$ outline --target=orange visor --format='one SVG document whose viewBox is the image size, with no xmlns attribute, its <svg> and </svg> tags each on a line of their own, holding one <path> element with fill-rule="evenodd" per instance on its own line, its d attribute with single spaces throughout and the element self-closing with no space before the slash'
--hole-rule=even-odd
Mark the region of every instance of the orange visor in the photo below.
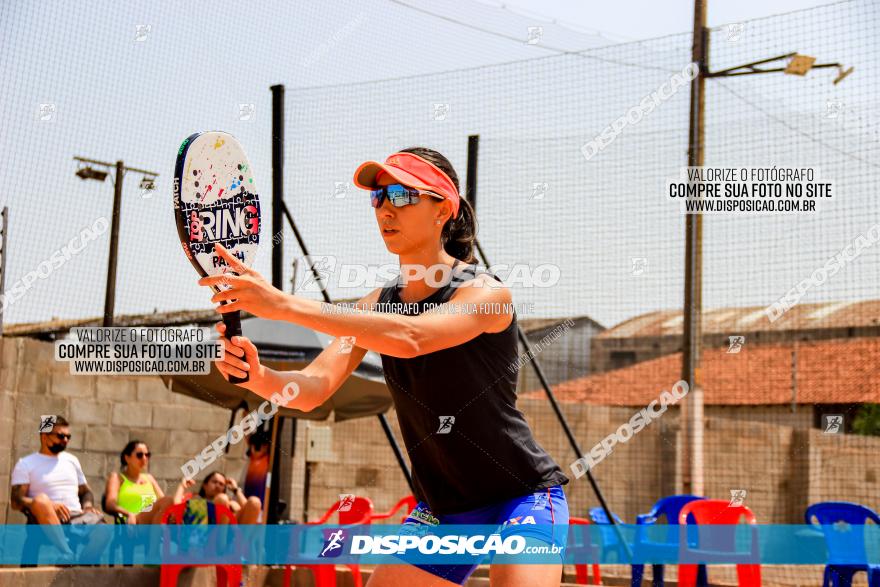
<svg viewBox="0 0 880 587">
<path fill-rule="evenodd" d="M 387 158 L 384 164 L 374 161 L 368 161 L 360 165 L 355 172 L 353 182 L 359 187 L 366 190 L 372 190 L 379 186 L 378 179 L 384 174 L 388 174 L 398 183 L 414 188 L 433 192 L 449 200 L 452 206 L 453 217 L 457 217 L 460 203 L 460 197 L 458 191 L 449 176 L 433 164 L 414 154 L 397 152 Z"/>
</svg>

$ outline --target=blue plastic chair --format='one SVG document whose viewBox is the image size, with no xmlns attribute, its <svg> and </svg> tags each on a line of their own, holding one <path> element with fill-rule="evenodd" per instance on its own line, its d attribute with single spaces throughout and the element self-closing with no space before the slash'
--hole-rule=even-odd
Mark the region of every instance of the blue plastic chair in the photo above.
<svg viewBox="0 0 880 587">
<path fill-rule="evenodd" d="M 615 553 L 617 563 L 625 564 L 628 558 L 625 546 L 622 544 L 616 532 L 612 527 L 603 507 L 594 507 L 589 510 L 589 516 L 593 523 L 600 526 L 600 534 L 602 541 L 602 550 Z M 617 524 L 623 524 L 622 520 L 613 511 L 612 514 Z"/>
<path fill-rule="evenodd" d="M 865 533 L 854 533 L 849 530 L 849 526 L 862 526 L 869 520 L 880 526 L 880 516 L 868 507 L 850 502 L 821 502 L 808 507 L 805 513 L 805 520 L 808 525 L 814 525 L 813 517 L 821 527 L 829 555 L 836 560 L 845 560 L 849 558 L 856 560 L 866 560 Z M 869 587 L 880 587 L 880 565 L 854 564 L 830 564 L 825 567 L 823 579 L 823 587 L 851 587 L 853 576 L 860 571 L 866 571 Z"/>
<path fill-rule="evenodd" d="M 704 497 L 684 494 L 665 497 L 656 502 L 650 512 L 636 516 L 636 522 L 637 526 L 634 556 L 646 551 L 653 553 L 669 553 L 675 556 L 679 551 L 679 513 L 683 506 L 693 501 L 704 500 Z M 658 537 L 657 533 L 648 531 L 646 526 L 656 525 L 660 517 L 665 517 L 668 528 L 663 542 L 651 541 L 649 537 Z M 660 587 L 664 586 L 664 564 L 653 564 L 652 587 Z M 645 564 L 632 564 L 632 570 L 631 587 L 641 587 Z M 697 579 L 697 585 L 702 586 L 708 585 L 706 565 L 699 565 Z"/>
</svg>

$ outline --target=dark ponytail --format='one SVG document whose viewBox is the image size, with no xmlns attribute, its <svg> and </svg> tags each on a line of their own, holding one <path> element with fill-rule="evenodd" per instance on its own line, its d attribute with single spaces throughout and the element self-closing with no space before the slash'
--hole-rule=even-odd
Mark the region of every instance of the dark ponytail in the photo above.
<svg viewBox="0 0 880 587">
<path fill-rule="evenodd" d="M 462 198 L 457 218 L 451 218 L 443 228 L 441 235 L 441 241 L 447 253 L 456 258 L 468 264 L 472 264 L 477 262 L 474 252 L 475 246 L 477 225 L 473 208 L 467 200 Z"/>
<path fill-rule="evenodd" d="M 477 262 L 474 252 L 477 230 L 476 218 L 472 207 L 468 201 L 462 196 L 457 218 L 450 218 L 443 227 L 441 234 L 441 243 L 447 253 L 465 263 L 472 264 Z M 423 147 L 411 147 L 398 151 L 414 154 L 426 160 L 447 174 L 460 194 L 459 179 L 450 161 L 437 151 Z"/>
</svg>

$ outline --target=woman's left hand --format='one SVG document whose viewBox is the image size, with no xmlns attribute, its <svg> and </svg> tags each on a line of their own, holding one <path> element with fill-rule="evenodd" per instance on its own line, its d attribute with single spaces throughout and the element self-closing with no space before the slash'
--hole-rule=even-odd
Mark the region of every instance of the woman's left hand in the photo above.
<svg viewBox="0 0 880 587">
<path fill-rule="evenodd" d="M 218 287 L 225 284 L 229 288 L 217 293 L 211 299 L 212 303 L 220 304 L 216 308 L 221 314 L 241 310 L 263 318 L 278 319 L 283 313 L 283 307 L 289 296 L 271 285 L 256 271 L 244 265 L 220 244 L 215 244 L 215 251 L 227 264 L 231 272 L 237 275 L 226 274 L 204 277 L 199 280 L 199 285 Z"/>
</svg>

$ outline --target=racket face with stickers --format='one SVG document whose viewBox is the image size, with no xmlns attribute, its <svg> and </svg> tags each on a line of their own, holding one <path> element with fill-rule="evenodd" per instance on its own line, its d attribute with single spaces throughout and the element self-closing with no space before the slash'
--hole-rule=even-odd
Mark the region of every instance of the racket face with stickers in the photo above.
<svg viewBox="0 0 880 587">
<path fill-rule="evenodd" d="M 194 133 L 184 140 L 178 151 L 173 182 L 173 205 L 178 234 L 185 254 L 201 277 L 234 273 L 223 258 L 214 250 L 216 244 L 220 244 L 246 266 L 251 266 L 257 255 L 261 220 L 258 190 L 251 165 L 240 143 L 229 133 L 218 131 Z M 241 334 L 240 311 L 223 314 L 227 339 Z M 245 382 L 247 378 L 230 377 L 231 383 Z M 213 289 L 220 291 L 228 287 L 221 284 Z"/>
</svg>

